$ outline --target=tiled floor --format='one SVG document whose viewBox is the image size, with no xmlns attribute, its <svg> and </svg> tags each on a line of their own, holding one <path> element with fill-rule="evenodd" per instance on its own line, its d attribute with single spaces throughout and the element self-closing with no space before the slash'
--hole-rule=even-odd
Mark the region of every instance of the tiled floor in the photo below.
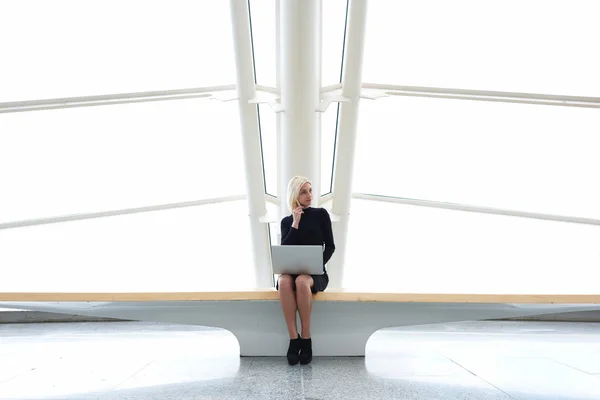
<svg viewBox="0 0 600 400">
<path fill-rule="evenodd" d="M 97 323 L 9 324 L 0 326 L 0 399 L 262 399 L 357 399 L 472 400 L 528 399 L 569 400 L 600 399 L 600 324 L 584 323 L 496 322 L 470 322 L 384 330 L 375 334 L 367 344 L 367 357 L 335 357 L 315 358 L 309 366 L 288 366 L 284 357 L 238 357 L 237 341 L 229 332 L 208 328 L 133 322 Z"/>
</svg>

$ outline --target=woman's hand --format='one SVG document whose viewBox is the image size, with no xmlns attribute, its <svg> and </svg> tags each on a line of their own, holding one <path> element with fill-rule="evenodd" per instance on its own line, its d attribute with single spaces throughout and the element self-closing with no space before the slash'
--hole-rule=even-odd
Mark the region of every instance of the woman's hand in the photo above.
<svg viewBox="0 0 600 400">
<path fill-rule="evenodd" d="M 296 229 L 298 229 L 299 224 L 301 217 L 301 216 L 303 213 L 303 209 L 301 206 L 295 208 L 292 213 L 293 215 L 293 220 L 292 227 Z"/>
</svg>

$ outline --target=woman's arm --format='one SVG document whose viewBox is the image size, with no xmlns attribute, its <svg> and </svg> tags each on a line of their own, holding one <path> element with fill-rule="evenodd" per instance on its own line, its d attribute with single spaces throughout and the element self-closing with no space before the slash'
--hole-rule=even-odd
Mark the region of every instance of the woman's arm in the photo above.
<svg viewBox="0 0 600 400">
<path fill-rule="evenodd" d="M 286 217 L 282 219 L 281 224 L 281 245 L 292 245 L 296 243 L 297 228 L 292 228 L 291 219 Z"/>
<path fill-rule="evenodd" d="M 323 261 L 325 265 L 329 261 L 335 250 L 335 246 L 334 241 L 330 216 L 326 209 L 323 208 L 322 225 L 323 235 L 324 239 L 325 247 L 323 255 Z"/>
</svg>

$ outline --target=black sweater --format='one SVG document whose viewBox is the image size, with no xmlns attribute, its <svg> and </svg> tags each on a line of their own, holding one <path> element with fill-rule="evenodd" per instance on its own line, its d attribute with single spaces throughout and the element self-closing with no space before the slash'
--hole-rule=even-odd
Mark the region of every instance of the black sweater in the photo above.
<svg viewBox="0 0 600 400">
<path fill-rule="evenodd" d="M 283 218 L 281 222 L 281 245 L 324 245 L 323 259 L 324 271 L 326 273 L 325 265 L 329 260 L 335 251 L 335 247 L 330 216 L 326 209 L 322 208 L 313 208 L 309 207 L 304 209 L 297 229 L 292 227 L 293 218 L 292 214 Z"/>
</svg>

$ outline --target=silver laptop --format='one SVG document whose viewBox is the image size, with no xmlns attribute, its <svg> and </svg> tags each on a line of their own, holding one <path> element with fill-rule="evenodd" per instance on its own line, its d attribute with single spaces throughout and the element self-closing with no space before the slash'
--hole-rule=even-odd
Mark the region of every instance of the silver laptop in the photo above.
<svg viewBox="0 0 600 400">
<path fill-rule="evenodd" d="M 318 245 L 272 245 L 272 261 L 274 274 L 299 274 L 322 275 L 324 271 L 323 268 L 323 247 Z"/>
</svg>

